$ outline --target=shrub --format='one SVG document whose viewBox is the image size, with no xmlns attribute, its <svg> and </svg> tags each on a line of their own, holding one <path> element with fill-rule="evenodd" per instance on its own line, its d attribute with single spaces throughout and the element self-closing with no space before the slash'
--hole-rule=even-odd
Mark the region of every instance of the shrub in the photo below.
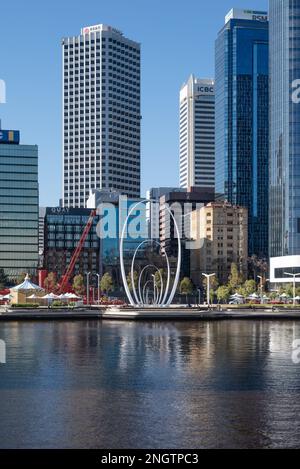
<svg viewBox="0 0 300 469">
<path fill-rule="evenodd" d="M 67 305 L 63 302 L 58 300 L 54 301 L 53 301 L 51 306 L 55 308 L 58 307 L 63 307 Z"/>
<path fill-rule="evenodd" d="M 11 305 L 12 308 L 21 309 L 19 308 L 26 309 L 34 309 L 39 308 L 39 305 L 35 304 L 25 303 L 27 304 L 15 304 Z"/>
</svg>

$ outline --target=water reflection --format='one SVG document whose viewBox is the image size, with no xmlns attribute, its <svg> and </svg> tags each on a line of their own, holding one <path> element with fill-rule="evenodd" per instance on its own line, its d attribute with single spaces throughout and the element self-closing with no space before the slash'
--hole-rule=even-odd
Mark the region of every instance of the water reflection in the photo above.
<svg viewBox="0 0 300 469">
<path fill-rule="evenodd" d="M 241 321 L 207 322 L 86 322 L 0 323 L 0 339 L 5 339 L 7 346 L 7 366 L 0 365 L 0 447 L 81 447 L 86 448 L 189 447 L 297 447 L 300 443 L 300 368 L 291 362 L 292 341 L 300 337 L 300 324 L 296 322 Z"/>
</svg>

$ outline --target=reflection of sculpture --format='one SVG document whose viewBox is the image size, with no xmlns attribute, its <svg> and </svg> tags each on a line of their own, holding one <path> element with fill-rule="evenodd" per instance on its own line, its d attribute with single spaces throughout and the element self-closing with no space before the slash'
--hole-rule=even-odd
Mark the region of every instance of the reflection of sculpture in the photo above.
<svg viewBox="0 0 300 469">
<path fill-rule="evenodd" d="M 166 209 L 173 220 L 178 242 L 178 257 L 177 266 L 174 283 L 170 295 L 169 291 L 171 275 L 169 259 L 165 251 L 162 252 L 162 256 L 166 259 L 167 269 L 167 280 L 165 290 L 163 279 L 160 271 L 155 265 L 151 264 L 146 265 L 141 271 L 138 282 L 138 292 L 136 289 L 134 279 L 134 266 L 137 254 L 140 248 L 146 244 L 155 244 L 159 246 L 161 245 L 158 241 L 149 239 L 142 242 L 140 244 L 136 249 L 133 256 L 131 267 L 131 280 L 133 291 L 133 297 L 130 291 L 127 280 L 124 264 L 124 240 L 126 236 L 128 224 L 130 217 L 139 205 L 149 201 L 144 200 L 137 203 L 131 207 L 123 226 L 120 241 L 120 263 L 122 279 L 127 296 L 131 306 L 138 307 L 142 307 L 149 306 L 149 296 L 150 284 L 153 284 L 153 306 L 162 307 L 170 306 L 174 298 L 177 288 L 180 276 L 181 260 L 181 241 L 178 226 L 175 218 L 169 207 L 165 204 L 164 208 Z M 160 289 L 156 284 L 154 275 L 152 273 L 153 282 L 148 280 L 142 287 L 143 275 L 150 269 L 159 273 L 160 279 Z"/>
</svg>

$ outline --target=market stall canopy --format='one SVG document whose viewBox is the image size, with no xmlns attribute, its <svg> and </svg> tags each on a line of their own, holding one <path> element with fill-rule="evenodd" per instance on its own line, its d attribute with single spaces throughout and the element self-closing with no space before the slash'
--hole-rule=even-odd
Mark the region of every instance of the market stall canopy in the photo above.
<svg viewBox="0 0 300 469">
<path fill-rule="evenodd" d="M 80 299 L 82 298 L 76 295 L 77 294 L 68 293 L 67 292 L 66 297 L 69 299 Z"/>
<path fill-rule="evenodd" d="M 52 293 L 48 294 L 42 297 L 42 299 L 51 299 L 56 300 L 54 299 L 59 299 L 60 297 Z"/>
<path fill-rule="evenodd" d="M 260 299 L 260 296 L 255 293 L 252 294 L 247 297 L 248 300 L 256 300 Z"/>
<path fill-rule="evenodd" d="M 230 298 L 235 299 L 243 299 L 244 297 L 244 296 L 237 293 L 235 293 L 235 294 L 230 297 Z"/>
<path fill-rule="evenodd" d="M 25 278 L 24 282 L 17 286 L 12 288 L 12 291 L 19 291 L 23 292 L 30 291 L 43 291 L 43 289 L 39 286 L 31 282 L 30 279 L 29 275 L 27 274 Z"/>
</svg>

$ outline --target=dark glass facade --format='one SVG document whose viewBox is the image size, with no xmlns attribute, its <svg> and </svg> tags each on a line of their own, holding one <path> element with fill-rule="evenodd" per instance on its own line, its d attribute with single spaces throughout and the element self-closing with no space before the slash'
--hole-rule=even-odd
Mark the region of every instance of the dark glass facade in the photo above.
<svg viewBox="0 0 300 469">
<path fill-rule="evenodd" d="M 271 257 L 300 254 L 300 107 L 297 89 L 300 85 L 295 81 L 300 79 L 300 0 L 271 0 L 270 5 L 270 72 L 271 76 L 270 87 L 270 215 L 269 223 L 270 231 L 269 239 L 270 243 L 269 248 Z"/>
<path fill-rule="evenodd" d="M 22 273 L 28 273 L 35 277 L 38 264 L 38 228 L 39 206 L 38 181 L 38 147 L 34 146 L 9 143 L 9 140 L 0 142 L 0 268 L 3 268 L 6 274 L 12 282 Z"/>
<path fill-rule="evenodd" d="M 45 216 L 44 243 L 44 260 L 45 268 L 50 272 L 55 272 L 59 280 L 65 272 L 71 260 L 73 254 L 79 242 L 92 210 L 86 209 L 58 208 L 47 208 Z M 94 221 L 75 267 L 73 275 L 81 274 L 84 275 L 87 271 L 95 274 L 99 272 L 100 252 L 100 242 L 96 230 L 99 217 L 95 217 Z"/>
<path fill-rule="evenodd" d="M 138 203 L 139 199 L 126 199 L 120 198 L 118 202 L 105 205 L 105 209 L 101 212 L 104 218 L 98 229 L 98 233 L 101 234 L 101 275 L 107 271 L 112 275 L 114 283 L 118 289 L 123 289 L 123 284 L 120 271 L 120 233 L 130 210 Z M 148 227 L 146 215 L 146 204 L 140 203 L 133 212 L 128 223 L 123 246 L 124 248 L 124 262 L 126 275 L 130 273 L 132 260 L 135 252 L 141 243 L 148 239 Z M 151 245 L 144 243 L 137 252 L 134 270 L 138 272 L 148 263 L 146 257 L 146 252 Z M 112 223 L 114 225 L 112 230 Z"/>
<path fill-rule="evenodd" d="M 249 255 L 255 254 L 261 257 L 267 257 L 268 253 L 268 176 L 269 128 L 269 82 L 268 65 L 268 22 L 240 19 L 230 19 L 220 32 L 216 41 L 216 193 L 223 197 L 233 204 L 246 207 L 249 213 L 249 234 L 248 245 Z"/>
</svg>

